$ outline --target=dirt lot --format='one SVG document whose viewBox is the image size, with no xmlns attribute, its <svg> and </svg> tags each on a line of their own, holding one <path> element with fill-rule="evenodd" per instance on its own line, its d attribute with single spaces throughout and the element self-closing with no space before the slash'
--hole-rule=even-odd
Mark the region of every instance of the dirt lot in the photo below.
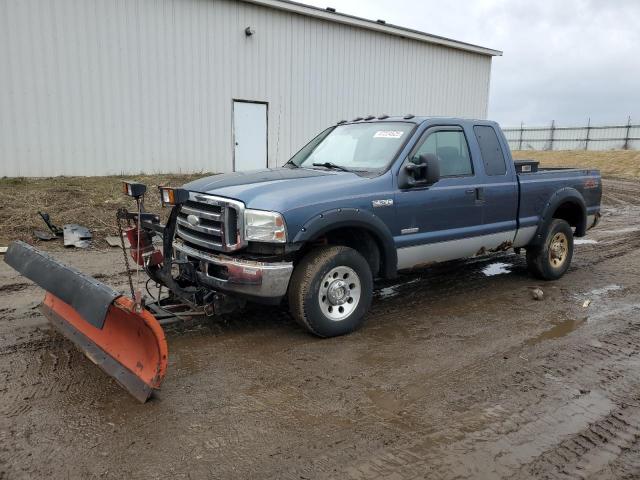
<svg viewBox="0 0 640 480">
<path fill-rule="evenodd" d="M 577 245 L 571 272 L 558 282 L 542 284 L 544 301 L 532 300 L 529 288 L 537 284 L 527 273 L 522 256 L 509 255 L 443 265 L 379 285 L 366 328 L 348 336 L 324 341 L 308 336 L 278 309 L 253 309 L 239 315 L 194 323 L 169 331 L 170 369 L 158 398 L 141 406 L 51 329 L 36 308 L 43 293 L 0 262 L 0 478 L 337 478 L 639 478 L 640 467 L 640 182 L 609 180 L 605 182 L 605 210 L 602 224 Z M 125 288 L 120 252 L 55 252 L 57 256 L 117 287 Z"/>
</svg>

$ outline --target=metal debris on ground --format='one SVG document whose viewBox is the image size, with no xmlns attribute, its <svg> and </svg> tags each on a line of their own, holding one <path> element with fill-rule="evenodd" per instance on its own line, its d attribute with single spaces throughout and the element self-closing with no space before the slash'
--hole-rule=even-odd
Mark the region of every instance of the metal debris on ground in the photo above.
<svg viewBox="0 0 640 480">
<path fill-rule="evenodd" d="M 544 293 L 542 289 L 538 287 L 536 287 L 531 289 L 531 293 L 534 300 L 542 300 L 544 296 Z"/>
<path fill-rule="evenodd" d="M 56 235 L 51 232 L 46 231 L 42 230 L 35 230 L 34 229 L 33 234 L 37 239 L 44 241 L 49 241 L 58 238 Z"/>
<path fill-rule="evenodd" d="M 63 236 L 63 229 L 60 228 L 51 222 L 50 216 L 48 213 L 39 211 L 36 213 L 38 213 L 49 229 L 54 235 L 59 236 Z"/>
<path fill-rule="evenodd" d="M 88 228 L 77 224 L 67 224 L 63 226 L 64 238 L 64 247 L 74 246 L 80 248 L 85 248 L 89 247 L 92 236 Z"/>
</svg>

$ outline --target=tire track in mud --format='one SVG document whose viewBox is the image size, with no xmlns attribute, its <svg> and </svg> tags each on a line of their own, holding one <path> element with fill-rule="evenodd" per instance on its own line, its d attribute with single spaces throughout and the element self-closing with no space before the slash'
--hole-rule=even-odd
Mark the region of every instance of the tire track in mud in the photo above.
<svg viewBox="0 0 640 480">
<path fill-rule="evenodd" d="M 460 398 L 456 409 L 451 411 L 446 430 L 426 428 L 429 422 L 414 409 L 408 408 L 404 424 L 410 430 L 393 444 L 375 451 L 360 452 L 359 459 L 329 478 L 411 478 L 426 475 L 430 478 L 528 478 L 579 478 L 586 473 L 596 474 L 619 455 L 637 444 L 640 433 L 638 394 L 640 390 L 640 324 L 633 323 L 619 331 L 602 333 L 588 345 L 578 345 L 549 352 L 537 366 L 521 369 L 500 382 L 500 387 L 511 394 L 477 406 L 476 398 L 481 386 L 470 382 L 468 399 Z M 487 378 L 487 372 L 480 366 L 464 373 L 467 378 Z M 640 308 L 631 305 L 612 314 L 617 315 L 632 311 L 640 313 Z M 315 466 L 314 471 L 329 471 L 331 462 Z M 415 429 L 422 424 L 423 430 Z M 470 410 L 465 412 L 468 403 Z"/>
<path fill-rule="evenodd" d="M 623 207 L 631 207 L 640 205 L 640 182 L 630 182 L 605 178 L 603 181 L 603 185 L 602 202 L 604 206 Z"/>
<path fill-rule="evenodd" d="M 601 405 L 610 404 L 609 412 L 591 421 L 584 427 L 541 455 L 521 472 L 532 475 L 559 478 L 601 478 L 602 471 L 607 469 L 609 464 L 627 450 L 638 445 L 640 438 L 640 375 L 637 370 L 640 365 L 640 325 L 634 323 L 622 331 L 607 335 L 588 348 L 576 348 L 576 356 L 567 360 L 587 360 L 600 357 L 600 361 L 596 361 L 572 373 L 571 377 L 575 382 L 595 377 L 599 378 L 594 390 L 581 389 L 580 392 L 602 392 Z M 635 307 L 636 314 L 640 313 L 640 308 Z M 637 469 L 634 474 L 640 473 Z"/>
<path fill-rule="evenodd" d="M 68 393 L 71 389 L 80 397 L 85 396 L 89 399 L 96 391 L 105 392 L 105 383 L 107 383 L 106 391 L 112 390 L 107 386 L 111 380 L 95 368 L 91 362 L 68 340 L 53 330 L 36 332 L 40 338 L 30 338 L 21 342 L 6 346 L 0 349 L 0 374 L 4 378 L 0 391 L 4 400 L 0 405 L 0 416 L 11 418 L 23 415 L 40 402 L 60 393 Z"/>
<path fill-rule="evenodd" d="M 632 233 L 628 234 L 624 234 L 613 240 L 607 240 L 599 242 L 598 248 L 591 249 L 594 254 L 588 261 L 588 266 L 596 266 L 607 260 L 615 258 L 620 256 L 631 250 L 640 248 L 640 236 L 636 233 Z"/>
<path fill-rule="evenodd" d="M 17 292 L 21 291 L 27 288 L 35 286 L 31 283 L 13 283 L 11 284 L 1 285 L 0 288 L 0 294 L 14 293 Z"/>
</svg>

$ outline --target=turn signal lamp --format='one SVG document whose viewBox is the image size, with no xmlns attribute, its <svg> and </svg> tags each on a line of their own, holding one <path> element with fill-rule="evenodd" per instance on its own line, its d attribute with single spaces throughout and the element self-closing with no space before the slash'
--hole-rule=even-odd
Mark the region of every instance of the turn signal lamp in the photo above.
<svg viewBox="0 0 640 480">
<path fill-rule="evenodd" d="M 187 201 L 189 197 L 188 191 L 179 188 L 163 187 L 159 187 L 161 202 L 163 207 L 170 206 L 181 204 Z"/>
<path fill-rule="evenodd" d="M 133 181 L 123 181 L 122 185 L 122 189 L 124 194 L 131 197 L 138 198 L 144 195 L 146 191 L 146 185 Z"/>
</svg>

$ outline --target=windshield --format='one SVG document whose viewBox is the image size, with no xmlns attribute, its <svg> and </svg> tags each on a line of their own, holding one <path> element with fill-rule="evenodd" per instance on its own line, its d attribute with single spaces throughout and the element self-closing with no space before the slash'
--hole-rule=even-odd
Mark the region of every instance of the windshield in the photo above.
<svg viewBox="0 0 640 480">
<path fill-rule="evenodd" d="M 396 122 L 376 122 L 368 123 L 340 125 L 324 131 L 297 153 L 289 162 L 301 167 L 310 168 L 332 164 L 345 169 L 356 171 L 377 171 L 385 169 L 393 159 L 415 125 L 410 123 Z"/>
</svg>

